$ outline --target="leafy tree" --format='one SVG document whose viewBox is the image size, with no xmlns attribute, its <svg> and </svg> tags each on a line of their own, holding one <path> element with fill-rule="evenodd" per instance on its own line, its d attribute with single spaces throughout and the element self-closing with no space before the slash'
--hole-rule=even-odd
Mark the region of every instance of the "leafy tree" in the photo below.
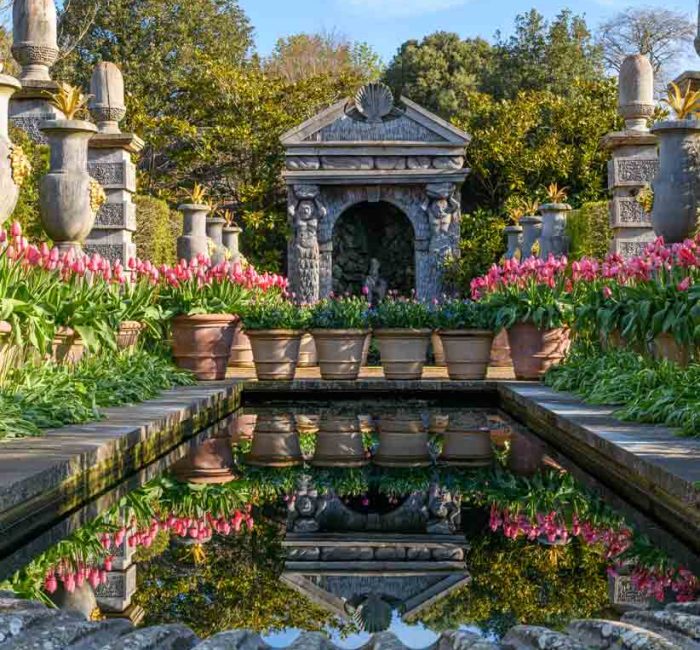
<svg viewBox="0 0 700 650">
<path fill-rule="evenodd" d="M 171 265 L 177 262 L 176 247 L 176 240 L 182 231 L 182 219 L 180 214 L 169 207 L 167 202 L 162 199 L 146 195 L 138 195 L 135 197 L 137 230 L 134 234 L 134 241 L 137 247 L 137 255 L 142 259 L 151 260 L 155 265 L 167 264 Z"/>
<path fill-rule="evenodd" d="M 579 259 L 584 256 L 602 258 L 609 252 L 612 233 L 609 222 L 609 210 L 607 201 L 597 201 L 583 204 L 579 209 L 573 211 L 567 215 L 567 234 L 570 239 L 570 258 Z"/>
</svg>

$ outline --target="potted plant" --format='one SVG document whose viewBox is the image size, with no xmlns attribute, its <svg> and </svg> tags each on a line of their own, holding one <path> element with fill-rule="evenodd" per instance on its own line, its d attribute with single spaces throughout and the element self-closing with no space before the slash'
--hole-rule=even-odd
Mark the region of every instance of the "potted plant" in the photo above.
<svg viewBox="0 0 700 650">
<path fill-rule="evenodd" d="M 656 234 L 663 237 L 667 243 L 681 242 L 692 234 L 698 223 L 697 211 L 698 143 L 700 136 L 700 120 L 696 119 L 700 105 L 700 91 L 693 91 L 689 83 L 685 93 L 672 81 L 668 96 L 664 101 L 675 113 L 676 119 L 656 122 L 651 129 L 652 133 L 657 136 L 659 143 L 659 170 L 652 184 L 654 197 L 651 220 Z"/>
<path fill-rule="evenodd" d="M 452 299 L 442 303 L 436 313 L 436 323 L 444 351 L 449 378 L 455 380 L 485 379 L 490 361 L 494 336 L 495 312 L 489 304 L 465 300 Z"/>
<path fill-rule="evenodd" d="M 173 268 L 167 268 L 163 274 L 158 299 L 166 318 L 171 323 L 173 357 L 178 366 L 192 371 L 199 380 L 220 380 L 225 378 L 235 326 L 248 298 L 248 291 L 231 277 L 226 264 L 211 267 L 194 260 L 188 264 L 183 261 Z"/>
<path fill-rule="evenodd" d="M 515 376 L 519 379 L 539 379 L 550 367 L 563 359 L 570 345 L 569 327 L 572 317 L 570 294 L 567 290 L 567 259 L 550 257 L 547 261 L 531 257 L 524 261 L 507 260 L 499 266 L 494 266 L 487 275 L 472 281 L 472 298 L 487 301 L 496 312 L 496 326 L 507 328 Z"/>
<path fill-rule="evenodd" d="M 389 295 L 370 311 L 370 320 L 373 330 L 373 334 L 379 346 L 381 361 L 385 377 L 390 380 L 412 380 L 421 378 L 427 355 L 432 329 L 432 314 L 425 304 L 412 298 L 406 298 Z"/>
<path fill-rule="evenodd" d="M 358 376 L 362 362 L 363 349 L 369 329 L 369 305 L 364 298 L 343 296 L 338 298 L 332 297 L 319 301 L 309 311 L 309 326 L 317 351 L 321 375 L 323 379 L 355 380 Z"/>
<path fill-rule="evenodd" d="M 280 292 L 270 291 L 266 293 L 258 293 L 249 305 L 243 317 L 244 332 L 250 339 L 253 353 L 256 375 L 259 380 L 290 380 L 294 378 L 298 359 L 301 338 L 307 323 L 307 310 L 296 305 Z"/>
</svg>

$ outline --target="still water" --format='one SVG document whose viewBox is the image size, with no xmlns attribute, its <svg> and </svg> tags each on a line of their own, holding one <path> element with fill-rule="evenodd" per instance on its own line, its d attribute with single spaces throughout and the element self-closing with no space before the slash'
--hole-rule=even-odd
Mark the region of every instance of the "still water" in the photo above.
<svg viewBox="0 0 700 650">
<path fill-rule="evenodd" d="M 496 409 L 463 407 L 425 400 L 340 402 L 290 402 L 242 409 L 165 472 L 111 505 L 93 521 L 39 555 L 28 553 L 25 566 L 6 584 L 23 595 L 77 608 L 92 616 L 125 615 L 146 625 L 183 622 L 203 638 L 233 627 L 256 631 L 272 646 L 286 647 L 303 631 L 321 631 L 345 648 L 360 647 L 373 632 L 391 630 L 409 647 L 426 647 L 444 630 L 464 629 L 495 639 L 519 622 L 562 629 L 572 618 L 618 616 L 610 598 L 654 602 L 692 598 L 698 583 L 672 554 L 650 541 L 626 508 L 610 507 L 603 489 L 568 472 L 570 465 L 530 432 Z"/>
</svg>

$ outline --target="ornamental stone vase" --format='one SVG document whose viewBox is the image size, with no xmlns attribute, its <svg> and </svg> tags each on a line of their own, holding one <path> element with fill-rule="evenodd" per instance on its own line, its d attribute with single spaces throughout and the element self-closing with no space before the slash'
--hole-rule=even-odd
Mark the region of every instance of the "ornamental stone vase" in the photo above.
<svg viewBox="0 0 700 650">
<path fill-rule="evenodd" d="M 212 263 L 217 264 L 224 262 L 226 258 L 225 249 L 223 242 L 223 229 L 225 222 L 224 218 L 213 216 L 206 219 L 206 231 L 207 237 L 210 241 L 209 245 L 211 249 L 209 252 Z"/>
<path fill-rule="evenodd" d="M 558 257 L 567 253 L 569 244 L 566 232 L 567 212 L 572 210 L 571 206 L 565 203 L 550 203 L 541 205 L 539 209 L 542 216 L 542 229 L 540 237 L 540 247 L 539 258 L 546 259 L 550 254 Z"/>
<path fill-rule="evenodd" d="M 42 225 L 46 233 L 60 250 L 79 249 L 93 227 L 96 215 L 91 206 L 91 178 L 88 172 L 87 162 L 88 154 L 88 142 L 97 130 L 95 125 L 85 120 L 62 120 L 43 121 L 39 129 L 46 135 L 50 149 L 50 163 L 49 172 L 40 180 L 40 205 Z"/>
<path fill-rule="evenodd" d="M 664 237 L 666 243 L 681 242 L 692 234 L 697 223 L 697 198 L 700 148 L 700 119 L 685 119 L 659 122 L 653 126 L 652 131 L 658 138 L 659 146 L 659 171 L 652 184 L 654 203 L 652 213 L 652 225 L 656 235 Z"/>
<path fill-rule="evenodd" d="M 207 216 L 211 209 L 209 205 L 203 204 L 183 204 L 178 206 L 178 210 L 183 213 L 183 235 L 178 238 L 177 243 L 177 251 L 178 259 L 183 259 L 189 261 L 200 255 L 207 257 L 209 256 L 206 224 Z"/>
<path fill-rule="evenodd" d="M 13 5 L 13 36 L 12 55 L 22 68 L 20 79 L 24 81 L 50 81 L 49 70 L 58 57 L 59 51 L 57 43 L 57 13 L 54 0 L 14 0 Z"/>
<path fill-rule="evenodd" d="M 506 227 L 504 231 L 507 238 L 507 249 L 504 257 L 507 259 L 514 259 L 520 250 L 522 240 L 523 228 L 518 225 L 512 225 Z"/>
<path fill-rule="evenodd" d="M 519 223 L 523 230 L 522 237 L 521 258 L 525 259 L 533 255 L 533 247 L 540 237 L 542 230 L 542 218 L 539 216 L 534 215 L 521 218 Z"/>
<path fill-rule="evenodd" d="M 241 258 L 239 246 L 239 237 L 242 230 L 239 226 L 226 226 L 223 228 L 222 237 L 223 245 L 227 252 L 227 256 L 232 264 L 237 264 L 241 262 Z"/>
<path fill-rule="evenodd" d="M 126 108 L 124 96 L 124 81 L 121 71 L 114 63 L 104 61 L 97 64 L 91 77 L 90 90 L 91 97 L 89 107 L 92 117 L 96 120 L 99 132 L 116 134 L 120 132 L 119 123 L 126 114 Z"/>
<path fill-rule="evenodd" d="M 19 196 L 19 185 L 16 180 L 15 167 L 17 163 L 13 158 L 13 147 L 9 138 L 8 121 L 9 102 L 12 95 L 21 88 L 21 83 L 12 76 L 0 74 L 0 225 L 8 219 L 14 210 Z"/>
</svg>

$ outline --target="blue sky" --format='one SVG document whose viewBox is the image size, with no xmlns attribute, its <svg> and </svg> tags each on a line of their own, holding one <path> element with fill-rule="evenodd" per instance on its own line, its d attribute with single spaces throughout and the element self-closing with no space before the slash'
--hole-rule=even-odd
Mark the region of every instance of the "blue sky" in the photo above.
<svg viewBox="0 0 700 650">
<path fill-rule="evenodd" d="M 412 38 L 418 38 L 437 30 L 455 31 L 464 37 L 479 35 L 491 39 L 497 29 L 510 34 L 515 16 L 534 7 L 547 17 L 552 17 L 567 4 L 566 0 L 238 0 L 255 26 L 257 44 L 261 54 L 268 55 L 279 37 L 299 32 L 334 31 L 341 33 L 353 40 L 366 41 L 388 62 L 402 42 Z M 648 3 L 640 3 L 628 0 L 577 0 L 567 3 L 572 10 L 585 15 L 590 25 L 596 26 L 603 20 L 623 8 L 633 5 L 647 6 L 654 5 L 682 11 L 694 16 L 697 10 L 697 0 L 652 0 Z"/>
</svg>

